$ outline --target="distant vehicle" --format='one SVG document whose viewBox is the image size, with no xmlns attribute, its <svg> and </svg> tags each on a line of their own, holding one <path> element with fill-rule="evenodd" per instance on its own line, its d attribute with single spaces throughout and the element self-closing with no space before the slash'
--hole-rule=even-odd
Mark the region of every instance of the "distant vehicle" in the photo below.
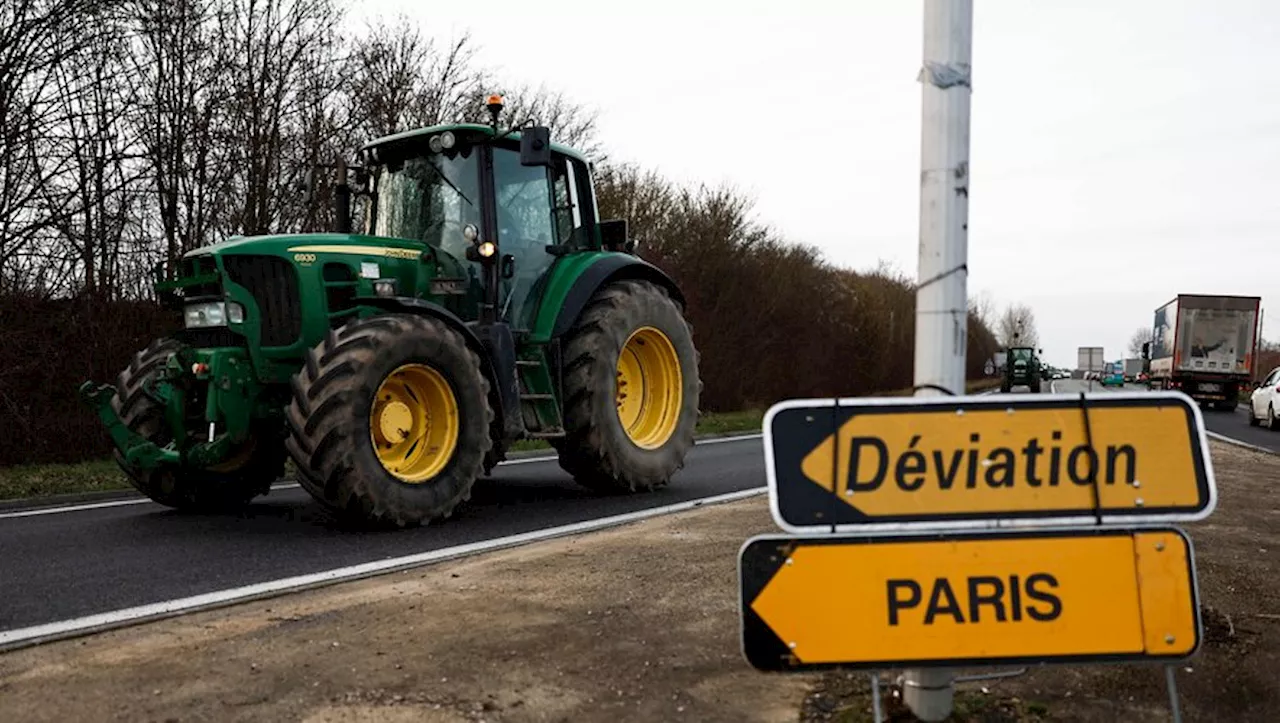
<svg viewBox="0 0 1280 723">
<path fill-rule="evenodd" d="M 1130 359 L 1125 359 L 1123 363 L 1123 369 L 1124 377 L 1126 382 L 1136 382 L 1139 375 L 1143 373 L 1145 365 L 1145 361 L 1140 358 L 1134 358 Z"/>
<path fill-rule="evenodd" d="M 1014 386 L 1027 386 L 1033 394 L 1039 392 L 1041 380 L 1040 363 L 1037 357 L 1037 349 L 1030 347 L 1012 347 L 1007 350 L 1007 361 L 1001 388 L 1002 393 L 1009 393 Z"/>
<path fill-rule="evenodd" d="M 1260 426 L 1264 423 L 1271 431 L 1280 431 L 1280 367 L 1276 367 L 1254 389 L 1251 396 L 1248 413 L 1250 426 Z"/>
<path fill-rule="evenodd" d="M 1149 360 L 1149 388 L 1182 391 L 1203 404 L 1208 403 L 1221 410 L 1234 410 L 1239 403 L 1242 391 L 1251 380 L 1257 351 L 1257 330 L 1261 297 L 1192 295 L 1182 294 L 1155 311 L 1152 341 L 1143 345 L 1143 358 Z"/>
<path fill-rule="evenodd" d="M 1098 373 L 1104 366 L 1104 351 L 1103 347 L 1078 347 L 1078 351 L 1077 368 L 1081 370 L 1084 374 L 1083 378 L 1089 380 L 1098 378 Z"/>
<path fill-rule="evenodd" d="M 1101 381 L 1104 386 L 1116 386 L 1123 387 L 1125 383 L 1125 378 L 1122 364 L 1118 362 L 1107 363 L 1106 371 L 1102 374 Z"/>
</svg>

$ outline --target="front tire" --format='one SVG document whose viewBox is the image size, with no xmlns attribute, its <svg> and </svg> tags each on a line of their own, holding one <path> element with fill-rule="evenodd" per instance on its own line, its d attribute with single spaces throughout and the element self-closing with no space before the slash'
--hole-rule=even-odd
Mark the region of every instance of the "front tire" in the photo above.
<svg viewBox="0 0 1280 723">
<path fill-rule="evenodd" d="M 186 468 L 167 465 L 148 470 L 129 468 L 119 449 L 112 450 L 115 460 L 135 488 L 157 503 L 187 512 L 217 512 L 234 510 L 245 506 L 254 498 L 268 493 L 271 484 L 282 476 L 286 457 L 280 429 L 262 421 L 240 449 L 227 461 L 209 468 Z M 111 400 L 112 408 L 129 429 L 160 447 L 173 441 L 170 427 L 165 418 L 165 409 L 144 390 L 166 366 L 169 357 L 182 346 L 174 339 L 159 339 L 135 355 L 129 366 L 118 375 L 115 392 Z"/>
<path fill-rule="evenodd" d="M 662 287 L 648 282 L 629 280 L 610 284 L 597 291 L 566 338 L 564 376 L 564 418 L 566 437 L 558 446 L 560 465 L 584 487 L 603 492 L 650 491 L 667 485 L 693 445 L 702 383 L 698 371 L 699 356 L 681 309 Z"/>
<path fill-rule="evenodd" d="M 489 428 L 494 415 L 488 399 L 489 385 L 480 368 L 480 360 L 457 330 L 434 318 L 395 314 L 355 321 L 335 331 L 308 353 L 305 364 L 292 381 L 293 396 L 286 413 L 291 435 L 285 444 L 299 471 L 299 482 L 317 501 L 340 518 L 365 521 L 380 526 L 413 526 L 449 517 L 457 505 L 469 499 L 492 445 Z"/>
</svg>

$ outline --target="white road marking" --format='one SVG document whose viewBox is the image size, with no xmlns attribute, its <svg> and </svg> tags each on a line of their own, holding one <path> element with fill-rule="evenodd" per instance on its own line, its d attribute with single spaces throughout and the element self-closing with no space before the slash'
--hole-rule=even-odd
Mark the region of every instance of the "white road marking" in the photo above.
<svg viewBox="0 0 1280 723">
<path fill-rule="evenodd" d="M 705 506 L 742 500 L 765 493 L 767 488 L 763 486 L 637 511 L 426 552 L 260 583 L 71 619 L 0 632 L 0 650 L 8 650 L 127 626 L 284 594 L 423 566 L 444 561 L 560 537 L 584 533 Z"/>
<path fill-rule="evenodd" d="M 48 515 L 143 504 L 155 504 L 149 498 L 141 497 L 121 500 L 44 507 L 7 512 L 0 512 L 0 520 Z M 761 433 L 749 434 L 700 440 L 695 442 L 695 446 L 750 440 L 763 438 Z M 501 461 L 498 466 L 514 465 L 540 462 L 557 461 L 557 456 L 538 456 Z M 271 487 L 272 491 L 299 488 L 299 483 L 279 483 Z"/>
<path fill-rule="evenodd" d="M 116 507 L 143 504 L 157 504 L 148 498 L 143 497 L 130 499 L 47 507 L 0 513 L 0 519 L 5 519 L 29 517 Z M 284 483 L 271 486 L 273 491 L 300 487 L 299 483 Z"/>
<path fill-rule="evenodd" d="M 1210 437 L 1226 443 L 1256 451 L 1273 455 L 1280 454 L 1275 450 L 1253 444 L 1210 431 L 1206 430 L 1206 434 Z"/>
<path fill-rule="evenodd" d="M 1205 429 L 1206 434 L 1209 438 L 1251 450 L 1273 455 L 1278 455 L 1280 453 L 1275 450 L 1253 444 L 1215 432 Z M 1051 382 L 1051 390 L 1056 393 L 1056 382 Z"/>
</svg>

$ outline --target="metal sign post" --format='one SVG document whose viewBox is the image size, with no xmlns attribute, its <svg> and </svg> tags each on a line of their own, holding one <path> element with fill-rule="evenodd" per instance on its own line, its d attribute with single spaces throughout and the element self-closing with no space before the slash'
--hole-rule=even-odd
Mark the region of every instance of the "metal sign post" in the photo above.
<svg viewBox="0 0 1280 723">
<path fill-rule="evenodd" d="M 965 388 L 965 362 L 967 347 L 967 231 L 968 218 L 972 20 L 973 0 L 924 0 L 922 89 L 922 120 L 919 267 L 916 316 L 915 385 L 932 385 L 961 395 Z M 913 712 L 925 721 L 941 721 L 950 714 L 953 699 L 952 674 L 949 670 L 907 670 L 904 681 L 904 700 Z"/>
</svg>

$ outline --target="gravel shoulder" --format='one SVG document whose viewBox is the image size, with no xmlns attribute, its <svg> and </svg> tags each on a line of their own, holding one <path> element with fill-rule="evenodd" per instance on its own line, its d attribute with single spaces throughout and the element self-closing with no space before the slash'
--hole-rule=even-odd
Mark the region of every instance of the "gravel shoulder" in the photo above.
<svg viewBox="0 0 1280 723">
<path fill-rule="evenodd" d="M 764 497 L 387 576 L 0 655 L 0 720 L 45 721 L 479 721 L 854 721 L 871 719 L 866 675 L 767 676 L 749 669 L 739 650 L 736 557 L 743 540 L 775 530 Z M 1207 605 L 1205 642 L 1198 656 L 1177 671 L 1185 720 L 1271 721 L 1280 706 L 1280 458 L 1216 443 L 1211 445 L 1220 491 L 1219 509 L 1206 522 L 1186 526 L 1196 546 L 1202 600 Z M 1038 667 L 1015 679 L 961 686 L 954 720 L 1015 721 L 1169 721 L 1163 671 L 1159 666 Z M 900 714 L 892 685 L 886 686 L 887 709 Z"/>
<path fill-rule="evenodd" d="M 259 721 L 654 721 L 791 721 L 812 679 L 761 679 L 742 660 L 737 640 L 736 552 L 745 537 L 773 528 L 763 497 L 465 560 L 0 655 L 0 720 Z"/>
<path fill-rule="evenodd" d="M 1206 521 L 1184 525 L 1194 544 L 1204 626 L 1202 645 L 1195 657 L 1175 668 L 1183 721 L 1273 722 L 1280 711 L 1280 457 L 1213 441 L 1210 446 L 1219 492 L 1218 508 Z M 1172 720 L 1163 666 L 1101 664 L 1089 666 L 1046 666 L 1032 668 L 1020 677 L 959 686 L 952 720 L 989 722 L 1054 721 L 1162 723 Z M 870 685 L 867 675 L 825 674 L 805 698 L 801 721 L 871 721 Z M 887 690 L 886 711 L 895 720 L 913 720 L 900 704 L 900 690 Z"/>
</svg>

